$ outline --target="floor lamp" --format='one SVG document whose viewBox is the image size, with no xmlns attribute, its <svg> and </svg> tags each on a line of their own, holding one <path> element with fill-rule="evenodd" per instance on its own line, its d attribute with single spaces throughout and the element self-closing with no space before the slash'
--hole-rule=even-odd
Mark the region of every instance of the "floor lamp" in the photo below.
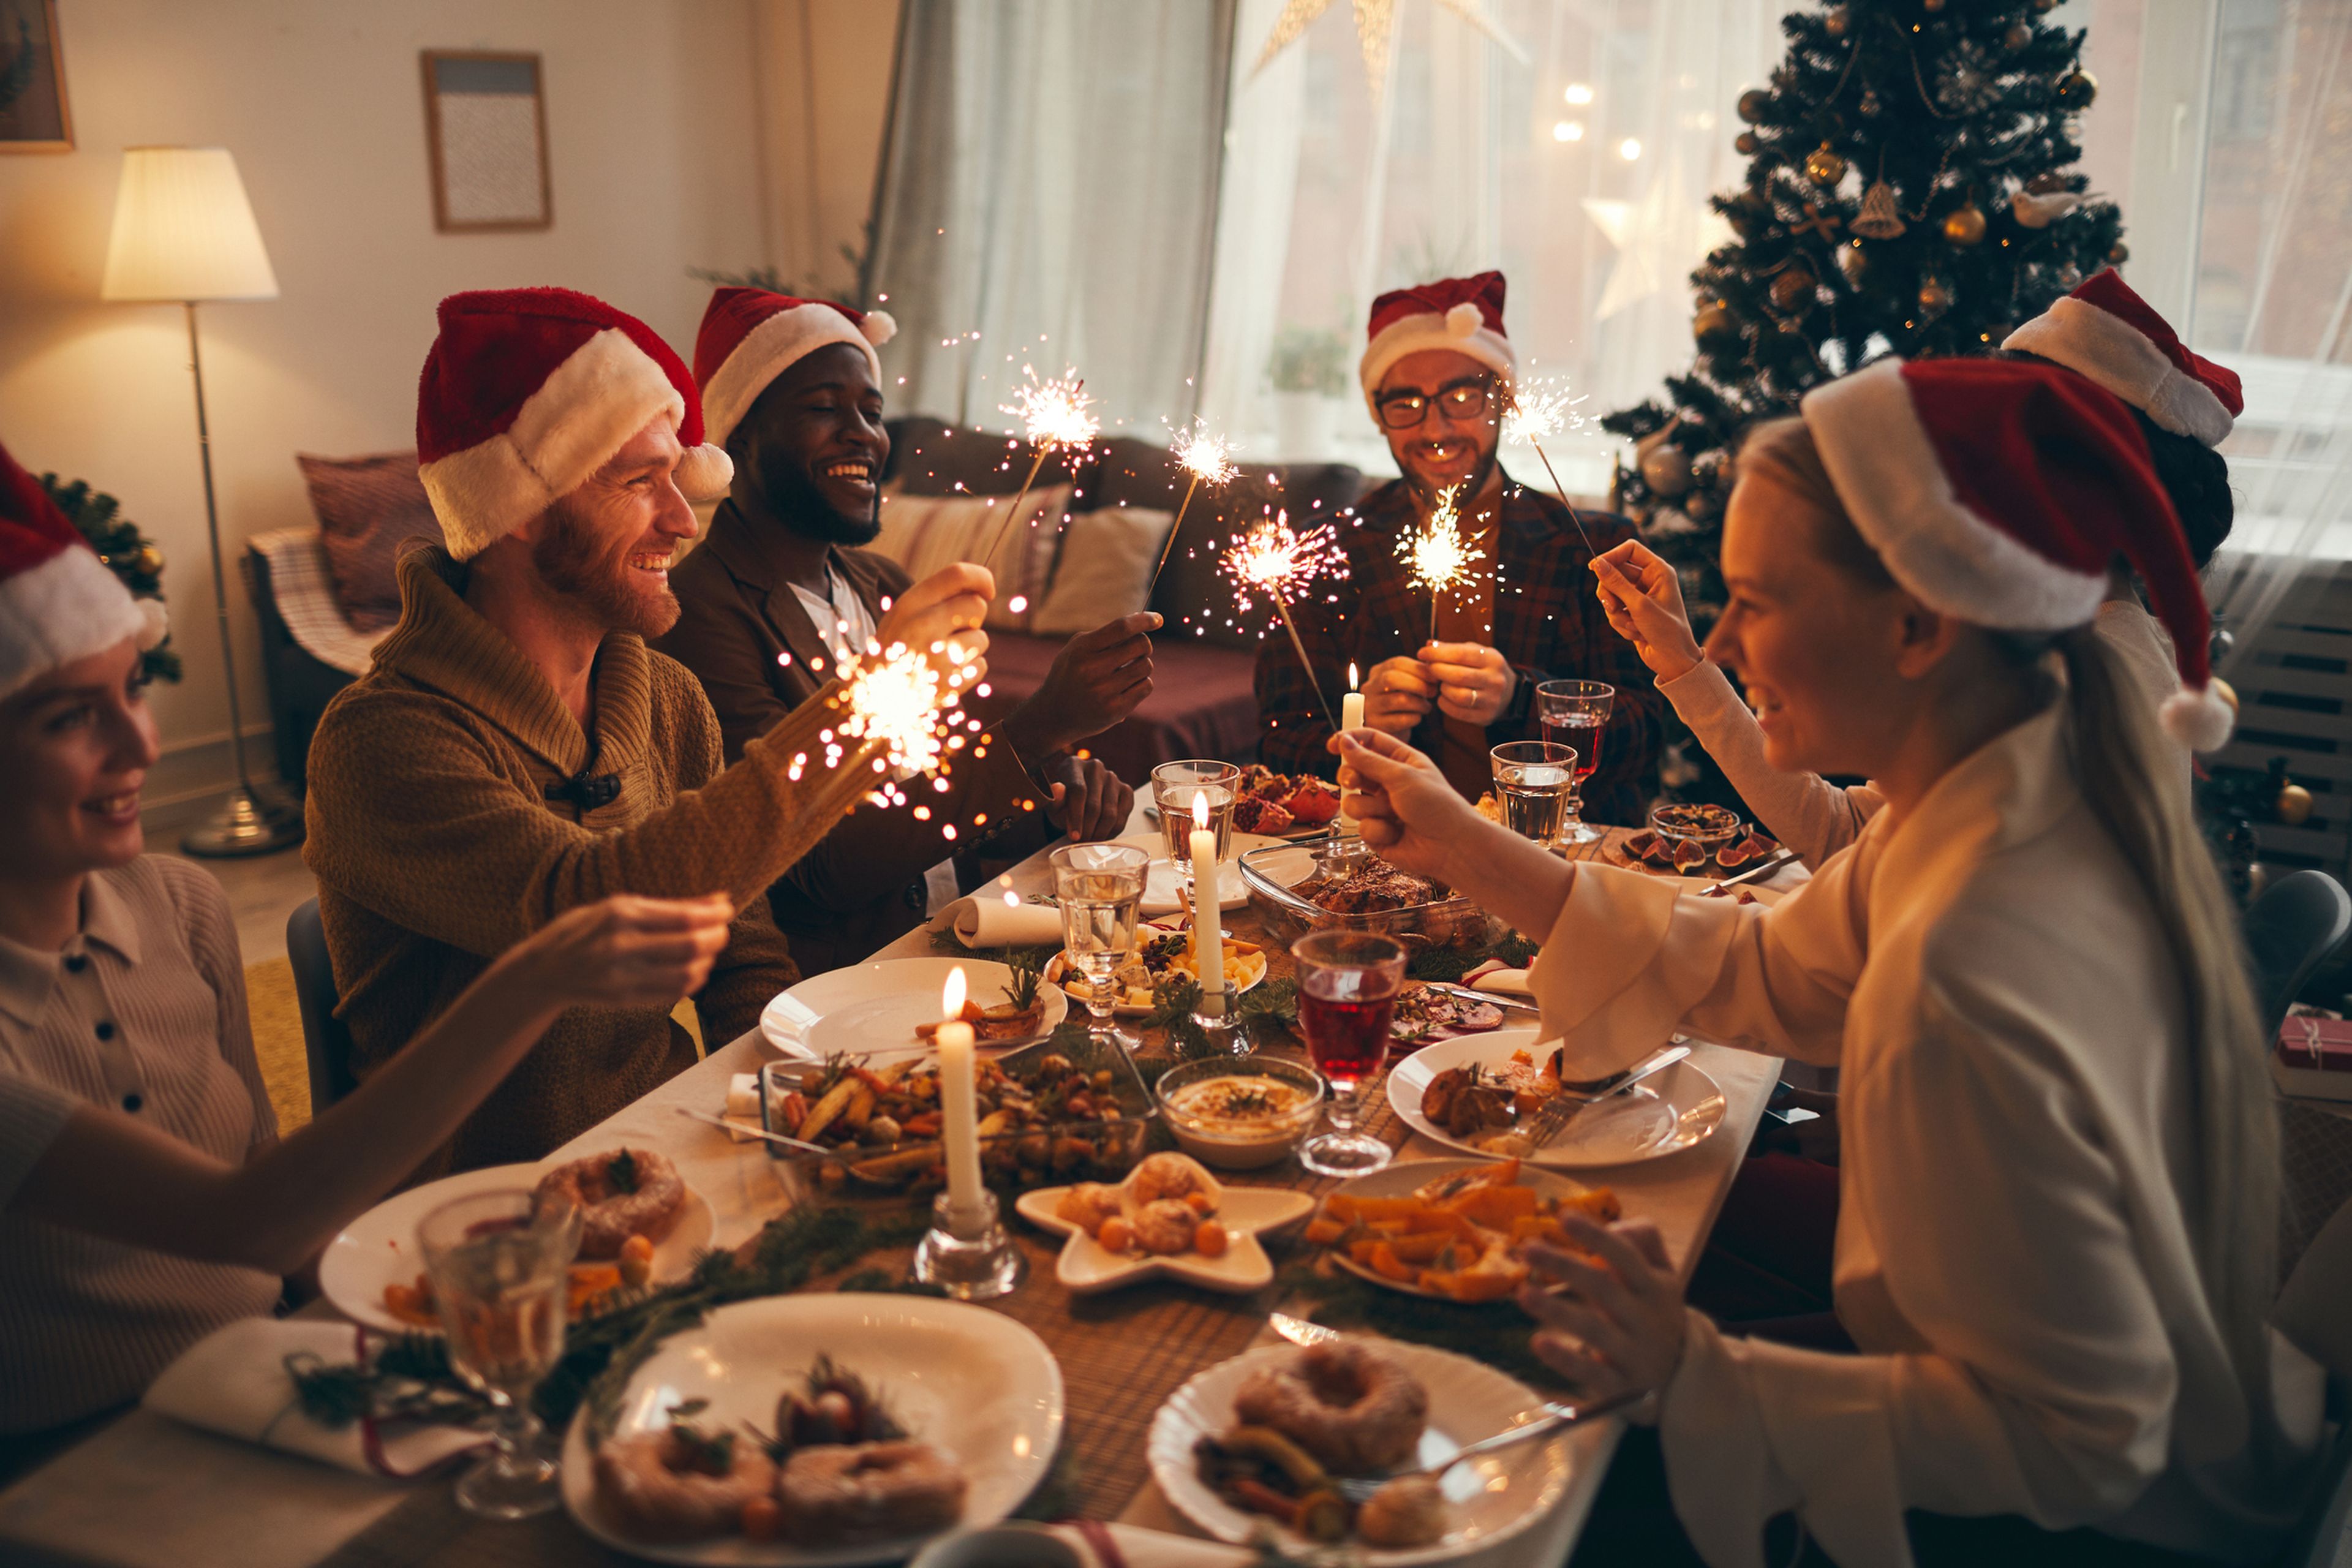
<svg viewBox="0 0 2352 1568">
<path fill-rule="evenodd" d="M 300 807 L 252 783 L 247 766 L 211 461 L 196 315 L 199 301 L 273 299 L 279 290 L 232 154 L 223 148 L 138 147 L 126 150 L 101 293 L 106 301 L 178 301 L 184 309 L 195 401 L 217 624 L 228 690 L 231 738 L 238 784 L 222 811 L 183 840 L 191 854 L 226 858 L 268 853 L 299 842 L 304 834 Z"/>
</svg>

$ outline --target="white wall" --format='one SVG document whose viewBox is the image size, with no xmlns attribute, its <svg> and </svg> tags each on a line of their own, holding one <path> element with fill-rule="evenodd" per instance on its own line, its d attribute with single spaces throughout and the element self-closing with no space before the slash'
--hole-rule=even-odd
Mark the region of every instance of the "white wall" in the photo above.
<svg viewBox="0 0 2352 1568">
<path fill-rule="evenodd" d="M 235 152 L 282 288 L 278 300 L 204 308 L 206 378 L 224 543 L 310 518 L 293 453 L 354 454 L 412 445 L 415 388 L 441 296 L 463 289 L 556 283 L 592 291 L 641 315 L 688 355 L 708 288 L 686 276 L 692 265 L 736 268 L 781 259 L 772 248 L 798 221 L 767 215 L 757 37 L 776 31 L 751 0 L 59 0 L 60 26 L 77 149 L 68 154 L 0 156 L 0 439 L 33 470 L 54 469 L 114 493 L 160 542 L 187 679 L 155 695 L 168 755 L 149 786 L 150 807 L 207 791 L 226 778 L 227 708 L 212 611 L 193 405 L 179 308 L 97 301 L 122 147 L 144 143 L 221 144 Z M 555 220 L 543 234 L 443 237 L 432 226 L 418 50 L 427 47 L 541 52 Z M 254 621 L 240 585 L 231 584 L 247 731 L 261 734 L 268 718 Z"/>
</svg>

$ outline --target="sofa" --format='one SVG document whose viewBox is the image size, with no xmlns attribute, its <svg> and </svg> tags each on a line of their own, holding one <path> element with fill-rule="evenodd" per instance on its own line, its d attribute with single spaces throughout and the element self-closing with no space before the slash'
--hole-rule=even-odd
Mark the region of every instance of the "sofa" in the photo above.
<svg viewBox="0 0 2352 1568">
<path fill-rule="evenodd" d="M 984 720 L 1000 717 L 1035 692 L 1069 634 L 1142 606 L 1150 570 L 1188 477 L 1164 447 L 1124 436 L 1100 442 L 1074 464 L 1049 456 L 1023 510 L 1023 528 L 992 556 L 1005 502 L 1031 468 L 1032 449 L 1006 437 L 914 416 L 889 422 L 894 451 L 884 478 L 883 548 L 919 574 L 940 558 L 985 559 L 999 570 L 999 603 L 991 616 L 990 695 L 971 703 Z M 328 700 L 363 670 L 397 610 L 392 567 L 401 551 L 439 537 L 409 453 L 300 460 L 320 526 L 259 534 L 248 542 L 246 569 L 260 624 L 280 778 L 300 787 L 310 737 Z M 1218 571 L 1216 546 L 1247 521 L 1279 507 L 1303 517 L 1330 514 L 1353 504 L 1368 487 L 1355 468 L 1335 465 L 1247 466 L 1230 486 L 1197 492 L 1149 603 L 1167 622 L 1154 639 L 1155 690 L 1135 712 L 1087 748 L 1129 783 L 1140 783 L 1159 763 L 1190 755 L 1251 761 L 1258 734 L 1251 670 L 1263 626 L 1238 624 L 1230 585 Z"/>
</svg>

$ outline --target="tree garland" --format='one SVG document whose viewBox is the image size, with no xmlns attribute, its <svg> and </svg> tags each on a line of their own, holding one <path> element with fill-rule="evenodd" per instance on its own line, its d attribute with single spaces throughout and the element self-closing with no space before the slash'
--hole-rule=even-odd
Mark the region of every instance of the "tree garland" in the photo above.
<svg viewBox="0 0 2352 1568">
<path fill-rule="evenodd" d="M 162 577 L 166 563 L 155 541 L 121 513 L 119 501 L 113 496 L 93 491 L 86 481 L 63 482 L 53 473 L 42 473 L 39 480 L 46 493 L 135 598 L 163 601 Z M 183 675 L 182 661 L 167 636 L 142 655 L 142 672 L 147 679 L 177 682 Z"/>
</svg>

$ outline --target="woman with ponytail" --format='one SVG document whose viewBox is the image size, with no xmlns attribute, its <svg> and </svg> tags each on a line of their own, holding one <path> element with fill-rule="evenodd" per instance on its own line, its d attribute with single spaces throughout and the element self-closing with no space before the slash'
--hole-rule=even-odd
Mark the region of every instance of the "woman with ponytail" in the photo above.
<svg viewBox="0 0 2352 1568">
<path fill-rule="evenodd" d="M 1732 1045 L 1843 1069 L 1843 1143 L 1834 1277 L 1837 1318 L 1861 1353 L 1836 1354 L 1730 1336 L 1685 1306 L 1654 1228 L 1569 1224 L 1580 1250 L 1537 1254 L 1557 1289 L 1524 1292 L 1539 1353 L 1582 1399 L 1649 1389 L 1680 1542 L 1663 1557 L 1748 1568 L 1790 1514 L 1843 1568 L 1958 1561 L 2254 1563 L 2276 1550 L 2297 1518 L 2315 1435 L 2317 1373 L 2268 1330 L 2277 1150 L 2258 1027 L 2229 905 L 2176 787 L 2177 744 L 2217 745 L 2229 714 L 2208 687 L 2205 611 L 2187 548 L 2130 409 L 2075 374 L 2023 361 L 1885 362 L 1814 391 L 1798 421 L 1762 437 L 1811 456 L 1829 482 L 1815 495 L 1764 464 L 1744 469 L 1726 521 L 1723 563 L 1731 600 L 1707 649 L 1746 680 L 1774 768 L 1873 777 L 1885 805 L 1802 889 L 1772 908 L 1684 898 L 1671 879 L 1560 860 L 1478 818 L 1409 747 L 1367 730 L 1337 737 L 1350 812 L 1386 858 L 1457 887 L 1545 942 L 1533 983 L 1570 1078 L 1601 1078 L 1684 1026 Z M 2093 624 L 2118 557 L 2139 575 L 2176 650 L 2181 690 L 2153 706 Z M 1604 1507 L 1587 1545 L 1633 1549 Z"/>
</svg>

